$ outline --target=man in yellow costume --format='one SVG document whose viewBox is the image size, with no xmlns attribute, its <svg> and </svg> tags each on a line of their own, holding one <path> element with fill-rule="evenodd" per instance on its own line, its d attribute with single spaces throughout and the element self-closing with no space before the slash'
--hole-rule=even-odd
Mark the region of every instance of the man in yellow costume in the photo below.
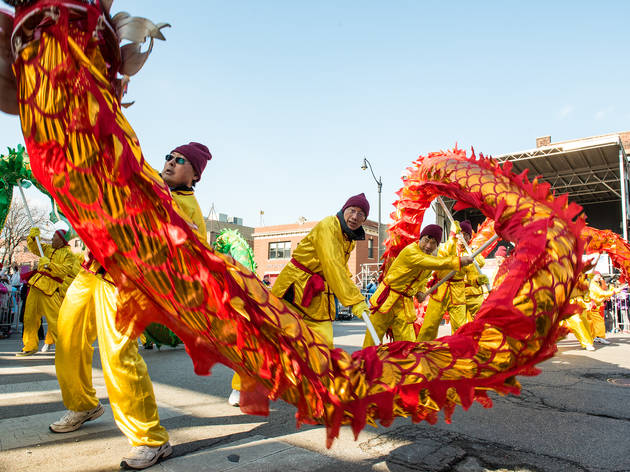
<svg viewBox="0 0 630 472">
<path fill-rule="evenodd" d="M 51 244 L 41 244 L 43 257 L 39 251 L 36 239 L 40 234 L 39 228 L 33 227 L 30 232 L 27 241 L 28 248 L 33 253 L 41 256 L 39 260 L 37 272 L 31 277 L 28 283 L 30 288 L 25 304 L 23 338 L 24 347 L 16 356 L 30 356 L 38 352 L 39 343 L 38 332 L 42 316 L 46 317 L 51 344 L 56 343 L 57 333 L 57 322 L 59 310 L 63 300 L 62 287 L 65 278 L 71 274 L 74 263 L 74 258 L 65 238 L 66 230 L 55 230 Z"/>
<path fill-rule="evenodd" d="M 422 230 L 419 240 L 406 246 L 395 259 L 387 271 L 380 285 L 370 299 L 371 320 L 373 324 L 377 335 L 382 339 L 387 330 L 391 327 L 394 341 L 415 341 L 416 337 L 413 327 L 413 323 L 417 317 L 412 298 L 418 294 L 420 299 L 424 298 L 423 290 L 428 278 L 434 270 L 458 270 L 471 263 L 472 258 L 468 256 L 460 256 L 452 255 L 444 257 L 432 256 L 441 240 L 443 231 L 441 227 L 431 223 Z M 366 331 L 362 347 L 373 346 L 374 342 L 370 333 Z"/>
<path fill-rule="evenodd" d="M 94 339 L 98 338 L 102 367 L 108 394 L 115 421 L 120 429 L 127 437 L 132 447 L 130 453 L 122 459 L 121 466 L 144 470 L 172 453 L 168 434 L 159 421 L 157 405 L 145 362 L 139 354 L 137 340 L 127 336 L 117 330 L 115 324 L 117 303 L 124 305 L 124 300 L 119 300 L 116 286 L 103 267 L 91 258 L 83 263 L 83 268 L 69 288 L 59 316 L 59 336 L 55 365 L 64 403 L 68 411 L 61 419 L 50 425 L 50 430 L 59 434 L 76 430 L 87 421 L 95 419 L 103 414 L 104 408 L 96 396 L 92 383 L 91 371 Z M 212 157 L 206 146 L 197 143 L 191 143 L 177 148 L 168 155 L 162 174 L 164 181 L 172 190 L 173 198 L 181 212 L 202 240 L 206 238 L 205 227 L 199 206 L 192 192 L 193 185 L 199 180 L 207 163 Z"/>
<path fill-rule="evenodd" d="M 350 307 L 355 316 L 361 317 L 368 307 L 358 287 L 354 284 L 347 263 L 357 241 L 365 239 L 365 233 L 362 227 L 369 213 L 369 204 L 363 193 L 349 198 L 337 214 L 323 219 L 302 239 L 293 252 L 291 260 L 283 269 L 276 280 L 272 290 L 273 294 L 291 303 L 300 311 L 309 327 L 322 337 L 331 349 L 333 348 L 333 331 L 332 322 L 335 318 L 335 295 L 342 305 Z"/>
<path fill-rule="evenodd" d="M 457 271 L 451 279 L 439 287 L 430 297 L 422 326 L 417 337 L 417 341 L 431 341 L 437 337 L 439 325 L 445 312 L 448 311 L 450 317 L 451 329 L 453 333 L 461 326 L 468 321 L 467 314 L 465 287 L 465 278 L 468 271 L 477 270 L 473 265 L 469 265 L 465 269 Z M 459 256 L 464 253 L 464 246 L 459 242 L 457 232 L 448 241 L 441 245 L 438 251 L 438 257 Z M 472 237 L 472 225 L 466 220 L 460 223 L 458 230 L 468 244 Z M 480 285 L 488 283 L 488 279 L 483 273 L 476 276 L 476 282 Z M 441 279 L 448 274 L 449 270 L 440 270 L 437 277 Z"/>
<path fill-rule="evenodd" d="M 588 351 L 594 351 L 595 349 L 593 344 L 594 342 L 589 326 L 588 319 L 588 303 L 585 302 L 582 296 L 573 297 L 572 301 L 580 306 L 581 311 L 562 321 L 562 325 L 567 327 L 575 336 L 582 347 L 583 348 Z"/>
<path fill-rule="evenodd" d="M 349 198 L 337 215 L 325 217 L 299 243 L 293 252 L 291 260 L 281 271 L 272 288 L 272 294 L 285 300 L 301 313 L 307 325 L 321 337 L 332 350 L 333 346 L 333 331 L 332 322 L 335 318 L 335 295 L 342 305 L 350 307 L 355 316 L 361 317 L 368 307 L 364 297 L 353 281 L 347 263 L 356 241 L 365 239 L 365 233 L 362 226 L 368 216 L 370 207 L 365 195 L 362 193 Z M 236 407 L 239 403 L 241 385 L 239 375 L 235 375 L 232 382 L 233 390 L 227 402 Z"/>
<path fill-rule="evenodd" d="M 604 302 L 615 294 L 620 292 L 622 289 L 614 289 L 606 290 L 605 286 L 605 282 L 602 276 L 599 272 L 594 272 L 589 287 L 589 296 L 590 300 L 589 309 L 586 316 L 588 320 L 592 336 L 595 343 L 604 344 L 610 344 L 609 340 L 605 339 L 606 334 L 603 306 Z"/>
</svg>

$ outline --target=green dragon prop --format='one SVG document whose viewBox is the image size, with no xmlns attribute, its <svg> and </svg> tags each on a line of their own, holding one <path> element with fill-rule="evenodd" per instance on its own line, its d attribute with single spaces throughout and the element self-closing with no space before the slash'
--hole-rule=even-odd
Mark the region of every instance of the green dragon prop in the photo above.
<svg viewBox="0 0 630 472">
<path fill-rule="evenodd" d="M 16 149 L 8 148 L 8 155 L 0 155 L 0 232 L 4 227 L 11 205 L 14 187 L 28 188 L 33 185 L 50 199 L 52 207 L 49 217 L 52 222 L 56 223 L 61 220 L 65 222 L 68 226 L 69 230 L 65 238 L 69 240 L 77 236 L 69 222 L 59 210 L 53 198 L 48 192 L 35 178 L 32 173 L 29 158 L 25 148 L 19 143 Z"/>
</svg>

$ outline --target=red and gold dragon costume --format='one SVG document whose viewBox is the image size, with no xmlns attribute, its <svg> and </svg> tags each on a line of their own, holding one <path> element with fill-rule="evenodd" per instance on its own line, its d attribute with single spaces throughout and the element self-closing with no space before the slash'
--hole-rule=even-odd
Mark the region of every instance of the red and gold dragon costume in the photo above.
<svg viewBox="0 0 630 472">
<path fill-rule="evenodd" d="M 440 194 L 477 208 L 494 221 L 497 234 L 515 244 L 508 274 L 484 303 L 475 321 L 461 328 L 456 335 L 425 343 L 400 342 L 364 349 L 351 355 L 340 349 L 329 350 L 290 308 L 270 293 L 254 274 L 229 257 L 214 252 L 197 238 L 183 216 L 175 208 L 168 188 L 144 159 L 138 140 L 122 113 L 116 73 L 121 61 L 111 40 L 113 30 L 105 6 L 96 1 L 33 1 L 29 6 L 17 7 L 15 20 L 3 14 L 3 25 L 13 25 L 13 65 L 22 130 L 35 177 L 47 188 L 84 242 L 115 280 L 125 303 L 118 322 L 135 335 L 150 321 L 167 325 L 183 340 L 198 374 L 208 374 L 214 363 L 221 362 L 241 374 L 244 385 L 241 403 L 245 412 L 266 413 L 268 399 L 282 399 L 297 406 L 297 422 L 320 423 L 327 427 L 329 445 L 338 434 L 340 425 L 350 424 L 356 434 L 368 423 L 390 424 L 395 416 L 409 416 L 415 421 L 436 422 L 438 410 L 445 411 L 447 421 L 457 403 L 467 408 L 476 400 L 489 407 L 488 388 L 503 393 L 517 393 L 520 388 L 515 376 L 536 374 L 534 365 L 554 355 L 559 321 L 574 311 L 568 299 L 582 269 L 583 243 L 579 236 L 584 224 L 577 207 L 551 195 L 548 186 L 532 183 L 487 159 L 468 157 L 460 149 L 419 158 L 405 177 L 387 257 L 391 257 L 418 235 L 424 212 L 434 197 Z"/>
</svg>

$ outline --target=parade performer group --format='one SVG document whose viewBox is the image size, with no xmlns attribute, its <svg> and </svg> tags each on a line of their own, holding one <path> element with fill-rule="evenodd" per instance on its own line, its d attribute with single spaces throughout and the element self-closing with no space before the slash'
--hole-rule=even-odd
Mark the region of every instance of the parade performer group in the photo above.
<svg viewBox="0 0 630 472">
<path fill-rule="evenodd" d="M 228 256 L 214 252 L 200 235 L 201 227 L 177 204 L 172 186 L 146 163 L 135 135 L 122 113 L 120 102 L 126 83 L 118 74 L 131 75 L 139 62 L 117 48 L 127 29 L 108 13 L 112 1 L 52 0 L 16 0 L 15 18 L 2 12 L 3 23 L 14 29 L 11 43 L 14 75 L 1 75 L 15 90 L 3 90 L 2 110 L 19 114 L 34 175 L 53 197 L 94 256 L 70 287 L 66 299 L 78 302 L 61 310 L 56 364 L 66 406 L 81 417 L 54 423 L 74 427 L 101 414 L 89 380 L 94 333 L 85 325 L 94 317 L 109 395 L 117 423 L 134 446 L 123 465 L 144 468 L 171 453 L 166 431 L 160 426 L 151 384 L 135 340 L 149 322 L 163 323 L 183 341 L 198 373 L 206 375 L 217 361 L 235 370 L 241 379 L 241 411 L 266 415 L 269 401 L 281 398 L 296 406 L 297 423 L 320 423 L 327 427 L 327 445 L 331 445 L 342 425 L 351 425 L 356 436 L 367 423 L 390 425 L 397 415 L 435 422 L 442 409 L 448 422 L 457 404 L 467 409 L 475 400 L 489 408 L 488 390 L 518 394 L 517 374 L 535 374 L 535 365 L 554 355 L 561 320 L 574 312 L 569 298 L 584 269 L 581 208 L 553 195 L 545 185 L 512 174 L 509 166 L 457 150 L 421 156 L 405 174 L 385 257 L 385 265 L 400 271 L 408 254 L 395 266 L 396 257 L 421 238 L 423 213 L 439 194 L 477 208 L 494 221 L 497 235 L 516 244 L 510 262 L 509 282 L 495 285 L 472 321 L 468 321 L 460 289 L 465 292 L 464 270 L 470 261 L 458 253 L 454 239 L 435 263 L 458 270 L 454 281 L 438 296 L 459 328 L 454 336 L 421 343 L 405 341 L 366 348 L 351 354 L 331 347 L 334 294 L 359 317 L 369 309 L 362 295 L 350 279 L 346 263 L 370 209 L 363 194 L 350 198 L 338 213 L 321 221 L 294 251 L 293 257 L 270 292 L 257 276 Z M 180 149 L 171 153 L 172 166 L 191 166 L 193 181 L 182 183 L 187 197 L 194 180 L 202 176 L 195 157 Z M 148 25 L 147 36 L 160 37 L 160 27 Z M 81 385 L 84 391 L 73 393 L 71 382 Z M 205 155 L 203 147 L 190 143 L 193 150 Z M 377 305 L 375 317 L 386 313 Z M 85 398 L 86 404 L 71 403 Z"/>
</svg>

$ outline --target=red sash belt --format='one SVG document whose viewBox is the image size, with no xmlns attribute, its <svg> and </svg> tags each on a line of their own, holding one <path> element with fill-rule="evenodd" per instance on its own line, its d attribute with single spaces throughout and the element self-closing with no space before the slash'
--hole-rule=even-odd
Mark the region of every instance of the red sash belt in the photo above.
<svg viewBox="0 0 630 472">
<path fill-rule="evenodd" d="M 377 299 L 375 304 L 370 307 L 372 312 L 373 313 L 377 311 L 384 304 L 391 292 L 395 293 L 402 297 L 411 297 L 414 295 L 410 295 L 403 291 L 403 292 L 394 289 L 383 281 L 381 283 L 386 287 L 381 293 Z M 412 283 L 416 280 L 414 279 Z"/>
<path fill-rule="evenodd" d="M 315 273 L 300 263 L 293 257 L 290 262 L 297 268 L 310 275 L 310 276 L 305 286 L 302 301 L 302 306 L 308 307 L 312 301 L 313 297 L 317 295 L 325 290 L 325 282 L 323 278 L 320 274 Z"/>
<path fill-rule="evenodd" d="M 47 272 L 42 270 L 38 270 L 38 273 L 47 277 L 58 283 L 63 283 L 63 279 L 58 278 Z"/>
</svg>

